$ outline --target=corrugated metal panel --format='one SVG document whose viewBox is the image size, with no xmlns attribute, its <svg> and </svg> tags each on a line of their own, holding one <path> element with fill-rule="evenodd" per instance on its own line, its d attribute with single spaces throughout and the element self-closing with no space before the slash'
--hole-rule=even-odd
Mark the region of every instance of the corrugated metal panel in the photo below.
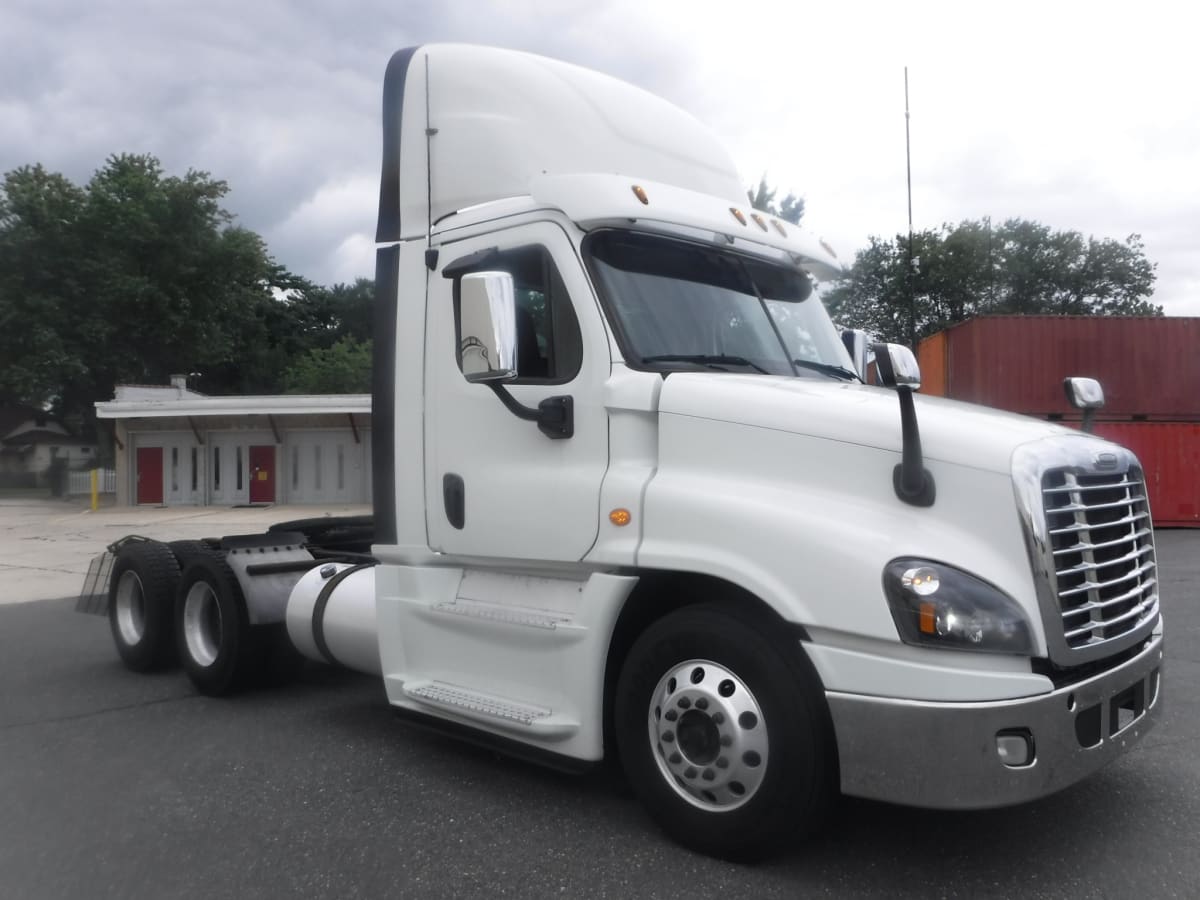
<svg viewBox="0 0 1200 900">
<path fill-rule="evenodd" d="M 1200 423 L 1099 422 L 1094 426 L 1096 434 L 1128 448 L 1138 456 L 1144 470 L 1153 521 L 1156 526 L 1177 526 L 1200 527 Z"/>
<path fill-rule="evenodd" d="M 1098 378 L 1106 392 L 1105 416 L 1144 416 L 1154 419 L 1200 419 L 1200 318 L 1166 317 L 1097 317 L 999 316 L 971 319 L 942 333 L 946 339 L 946 394 L 952 397 L 1036 416 L 1065 415 L 1073 412 L 1065 401 L 1062 380 L 1071 375 Z"/>
<path fill-rule="evenodd" d="M 921 372 L 921 393 L 936 396 L 946 396 L 947 386 L 946 360 L 947 356 L 947 341 L 946 332 L 941 332 L 921 341 L 918 346 L 918 362 Z"/>
</svg>

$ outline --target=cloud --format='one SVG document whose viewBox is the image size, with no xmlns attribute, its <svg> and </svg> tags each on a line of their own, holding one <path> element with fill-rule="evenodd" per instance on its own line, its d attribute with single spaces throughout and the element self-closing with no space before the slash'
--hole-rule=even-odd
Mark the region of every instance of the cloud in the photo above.
<svg viewBox="0 0 1200 900">
<path fill-rule="evenodd" d="M 914 220 L 919 229 L 968 218 L 1020 216 L 1106 238 L 1141 232 L 1159 273 L 1157 300 L 1173 312 L 1195 312 L 1200 281 L 1189 232 L 1200 219 L 1200 182 L 1192 173 L 1200 152 L 1200 67 L 1177 6 L 1144 1 L 1134 14 L 1115 4 L 1009 2 L 1003 8 L 941 2 L 804 4 L 745 0 L 741 3 L 517 0 L 370 0 L 338 5 L 309 0 L 157 2 L 153 0 L 9 0 L 0 11 L 0 171 L 37 161 L 82 183 L 114 152 L 153 152 L 172 174 L 199 168 L 231 184 L 227 205 L 244 225 L 262 233 L 279 263 L 325 284 L 373 274 L 371 247 L 379 171 L 381 74 L 394 49 L 434 41 L 489 43 L 542 53 L 614 74 L 670 99 L 710 125 L 728 144 L 748 185 L 765 172 L 774 184 L 807 197 L 806 227 L 828 236 L 846 259 L 872 234 L 890 235 L 907 229 L 903 72 L 909 66 Z"/>
</svg>

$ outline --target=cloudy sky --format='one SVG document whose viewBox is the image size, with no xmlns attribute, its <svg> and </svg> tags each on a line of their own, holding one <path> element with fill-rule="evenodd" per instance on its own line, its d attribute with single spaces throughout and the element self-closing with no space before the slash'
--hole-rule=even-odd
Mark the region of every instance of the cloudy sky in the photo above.
<svg viewBox="0 0 1200 900">
<path fill-rule="evenodd" d="M 396 48 L 437 41 L 488 43 L 550 55 L 625 78 L 680 105 L 714 128 L 731 149 L 748 185 L 766 171 L 771 182 L 806 197 L 805 228 L 827 238 L 846 260 L 872 236 L 906 231 L 904 67 L 909 67 L 914 225 L 919 229 L 970 218 L 1018 216 L 1108 239 L 1140 233 L 1159 274 L 1155 299 L 1170 314 L 1200 316 L 1200 61 L 1186 4 L 1087 2 L 801 2 L 797 0 L 439 0 L 4 0 L 0 8 L 0 172 L 37 162 L 84 183 L 112 152 L 155 154 L 172 175 L 199 168 L 231 184 L 227 205 L 242 224 L 262 234 L 279 263 L 324 284 L 371 276 L 380 148 L 380 93 L 385 62 Z"/>
</svg>

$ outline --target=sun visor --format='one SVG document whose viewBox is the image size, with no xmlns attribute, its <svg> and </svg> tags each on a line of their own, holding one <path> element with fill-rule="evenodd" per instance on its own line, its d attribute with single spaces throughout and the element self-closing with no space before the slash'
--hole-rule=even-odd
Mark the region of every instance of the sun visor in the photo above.
<svg viewBox="0 0 1200 900">
<path fill-rule="evenodd" d="M 844 276 L 844 268 L 829 245 L 802 227 L 752 209 L 742 194 L 741 203 L 671 184 L 599 173 L 556 176 L 538 176 L 531 180 L 528 191 L 538 205 L 560 209 L 573 221 L 586 230 L 604 226 L 635 227 L 665 232 L 694 229 L 784 251 L 819 280 L 833 280 Z"/>
</svg>

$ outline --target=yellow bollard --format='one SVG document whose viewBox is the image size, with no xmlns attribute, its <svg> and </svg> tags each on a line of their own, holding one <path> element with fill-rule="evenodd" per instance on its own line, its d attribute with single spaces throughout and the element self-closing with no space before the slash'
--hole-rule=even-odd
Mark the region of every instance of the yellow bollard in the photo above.
<svg viewBox="0 0 1200 900">
<path fill-rule="evenodd" d="M 99 470 L 94 468 L 90 471 L 91 481 L 91 511 L 98 511 L 99 487 Z"/>
</svg>

